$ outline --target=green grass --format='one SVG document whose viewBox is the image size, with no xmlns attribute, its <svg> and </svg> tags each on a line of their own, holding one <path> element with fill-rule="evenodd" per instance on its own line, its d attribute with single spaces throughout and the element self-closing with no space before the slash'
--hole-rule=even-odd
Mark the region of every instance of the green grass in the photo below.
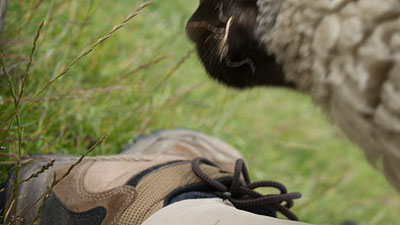
<svg viewBox="0 0 400 225">
<path fill-rule="evenodd" d="M 349 219 L 364 224 L 397 224 L 400 219 L 400 198 L 397 192 L 389 186 L 381 174 L 367 164 L 361 151 L 347 141 L 312 102 L 308 97 L 291 91 L 278 89 L 256 89 L 245 91 L 229 90 L 207 78 L 206 73 L 194 53 L 180 66 L 176 65 L 194 46 L 186 39 L 184 29 L 185 23 L 195 9 L 198 1 L 179 0 L 155 1 L 108 40 L 83 59 L 31 104 L 20 113 L 23 132 L 22 150 L 24 154 L 45 154 L 51 152 L 82 154 L 94 143 L 104 135 L 109 134 L 107 141 L 95 149 L 93 154 L 113 154 L 136 136 L 156 129 L 182 127 L 201 131 L 219 137 L 241 150 L 248 162 L 253 180 L 270 179 L 282 182 L 292 191 L 301 191 L 304 197 L 296 202 L 294 210 L 303 221 L 316 224 L 338 224 Z M 107 34 L 113 26 L 120 23 L 129 14 L 135 11 L 141 2 L 137 0 L 103 1 L 80 1 L 76 0 L 54 1 L 45 1 L 35 9 L 36 1 L 10 1 L 5 32 L 0 35 L 0 50 L 5 56 L 16 86 L 20 85 L 34 37 L 39 23 L 46 18 L 46 23 L 39 38 L 30 75 L 26 83 L 25 98 L 31 97 L 81 52 L 101 37 Z M 5 76 L 0 74 L 0 128 L 14 111 Z M 18 128 L 15 121 L 8 136 L 1 129 L 0 140 L 7 139 L 4 152 L 17 153 Z M 161 57 L 162 60 L 134 73 L 128 72 Z M 2 178 L 6 176 L 3 166 Z M 10 160 L 2 157 L 3 161 Z"/>
</svg>

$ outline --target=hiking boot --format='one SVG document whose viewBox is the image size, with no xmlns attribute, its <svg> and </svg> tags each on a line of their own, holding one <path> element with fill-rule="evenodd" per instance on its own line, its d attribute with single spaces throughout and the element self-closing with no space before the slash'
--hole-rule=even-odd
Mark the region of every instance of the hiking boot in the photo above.
<svg viewBox="0 0 400 225">
<path fill-rule="evenodd" d="M 124 149 L 119 155 L 86 157 L 76 165 L 79 156 L 57 155 L 46 155 L 29 157 L 33 162 L 22 167 L 20 171 L 20 180 L 29 179 L 19 185 L 17 202 L 12 201 L 13 180 L 16 173 L 11 172 L 9 180 L 4 186 L 6 191 L 2 193 L 3 209 L 12 208 L 17 216 L 9 216 L 8 221 L 15 219 L 20 224 L 27 224 L 33 222 L 39 213 L 38 223 L 44 225 L 64 224 L 103 225 L 107 224 L 138 225 L 162 208 L 180 201 L 190 199 L 219 198 L 229 201 L 237 208 L 262 215 L 276 216 L 277 210 L 291 219 L 298 219 L 288 210 L 293 204 L 292 200 L 301 196 L 297 193 L 288 193 L 283 185 L 275 182 L 261 182 L 251 183 L 243 160 L 236 160 L 234 172 L 228 172 L 217 165 L 215 161 L 222 161 L 218 158 L 197 158 L 208 154 L 213 151 L 217 155 L 221 154 L 226 156 L 224 165 L 233 165 L 235 161 L 233 156 L 229 156 L 229 152 L 220 153 L 219 143 L 214 149 L 211 145 L 204 144 L 201 140 L 210 140 L 208 136 L 190 131 L 163 131 L 139 139 L 131 146 Z M 280 189 L 280 194 L 268 195 L 262 195 L 252 190 L 263 185 Z M 157 146 L 168 146 L 157 151 L 150 151 L 151 147 L 143 147 L 150 141 Z M 176 146 L 185 146 L 192 150 L 189 155 Z M 43 195 L 47 202 L 43 205 L 41 200 L 36 204 L 34 203 Z M 42 171 L 37 177 L 30 179 L 31 175 L 38 173 Z M 161 136 L 175 141 L 162 141 Z M 194 143 L 207 148 L 200 147 L 196 148 Z M 160 143 L 174 143 L 172 146 Z M 55 181 L 59 183 L 50 189 Z M 176 153 L 171 148 L 179 149 Z M 231 164 L 228 160 L 233 160 Z M 239 153 L 235 151 L 234 155 Z"/>
</svg>

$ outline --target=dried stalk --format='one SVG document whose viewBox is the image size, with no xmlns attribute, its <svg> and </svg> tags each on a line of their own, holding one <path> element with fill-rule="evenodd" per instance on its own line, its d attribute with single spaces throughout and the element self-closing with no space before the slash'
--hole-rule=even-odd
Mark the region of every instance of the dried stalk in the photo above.
<svg viewBox="0 0 400 225">
<path fill-rule="evenodd" d="M 43 173 L 54 165 L 55 160 L 53 159 L 54 160 L 50 160 L 52 161 L 48 163 L 44 165 L 43 165 L 41 169 L 35 173 L 31 175 L 27 178 L 23 180 L 20 181 L 20 184 L 24 182 L 26 182 L 32 179 L 37 177 L 41 174 Z"/>
<path fill-rule="evenodd" d="M 21 127 L 19 114 L 17 112 L 16 116 L 18 137 L 19 141 L 17 149 L 18 149 L 18 157 L 15 158 L 15 168 L 16 172 L 14 184 L 13 189 L 12 199 L 16 199 L 17 197 L 17 193 L 19 181 L 19 176 L 21 164 L 20 161 L 21 153 L 21 149 L 22 131 Z M 14 104 L 16 109 L 15 111 L 18 111 L 18 102 L 12 78 L 7 69 L 5 64 L 5 60 L 3 54 L 0 53 L 0 63 L 3 69 L 3 71 L 7 78 L 8 86 L 10 92 L 12 96 Z M 3 141 L 2 141 L 1 145 L 3 145 L 8 133 L 11 126 L 11 121 L 10 124 L 6 132 L 6 136 L 5 136 Z M 17 202 L 15 202 L 15 207 L 17 207 Z"/>
<path fill-rule="evenodd" d="M 33 41 L 33 44 L 30 52 L 29 59 L 29 60 L 26 67 L 25 74 L 23 78 L 19 95 L 17 105 L 19 105 L 25 90 L 25 85 L 28 78 L 29 77 L 30 69 L 33 63 L 33 55 L 37 47 L 37 42 L 40 36 L 40 33 L 44 25 L 45 21 L 42 21 L 39 26 Z"/>
<path fill-rule="evenodd" d="M 195 49 L 193 48 L 188 51 L 187 52 L 175 65 L 167 74 L 161 82 L 160 82 L 154 87 L 152 92 L 150 93 L 153 93 L 161 87 L 168 79 L 174 75 L 177 70 L 181 67 L 184 62 L 186 62 L 186 60 L 190 58 L 190 57 L 195 51 Z"/>
<path fill-rule="evenodd" d="M 149 68 L 149 67 L 158 63 L 169 57 L 170 56 L 161 56 L 149 62 L 145 63 L 141 65 L 140 65 L 134 69 L 123 74 L 116 78 L 113 82 L 117 82 L 122 80 L 129 76 L 129 75 L 134 74 L 142 70 Z"/>
</svg>

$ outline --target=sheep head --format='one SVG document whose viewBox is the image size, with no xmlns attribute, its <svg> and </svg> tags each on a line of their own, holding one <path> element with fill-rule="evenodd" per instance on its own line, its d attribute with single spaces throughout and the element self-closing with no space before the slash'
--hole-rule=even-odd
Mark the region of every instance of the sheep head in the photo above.
<svg viewBox="0 0 400 225">
<path fill-rule="evenodd" d="M 293 83 L 285 81 L 281 66 L 277 64 L 273 55 L 269 55 L 259 43 L 256 33 L 256 23 L 258 13 L 257 0 L 224 0 L 220 1 L 208 0 L 201 0 L 199 6 L 188 22 L 186 28 L 187 35 L 196 45 L 198 54 L 207 71 L 212 78 L 217 80 L 228 86 L 238 88 L 245 88 L 257 86 L 284 86 L 293 87 Z"/>
</svg>

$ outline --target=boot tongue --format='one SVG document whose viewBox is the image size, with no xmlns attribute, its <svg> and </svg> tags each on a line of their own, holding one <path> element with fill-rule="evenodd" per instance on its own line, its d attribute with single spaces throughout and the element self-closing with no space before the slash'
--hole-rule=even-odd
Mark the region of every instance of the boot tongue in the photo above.
<svg viewBox="0 0 400 225">
<path fill-rule="evenodd" d="M 179 201 L 191 199 L 214 198 L 220 198 L 224 199 L 223 197 L 223 193 L 217 192 L 210 187 L 209 185 L 204 182 L 199 182 L 193 183 L 176 189 L 171 192 L 171 193 L 167 195 L 164 201 L 164 207 L 171 204 L 175 203 Z M 228 177 L 224 178 L 218 179 L 219 182 L 226 185 L 230 185 L 232 181 L 232 177 Z"/>
<path fill-rule="evenodd" d="M 181 161 L 173 161 L 158 165 L 155 166 L 147 169 L 141 172 L 130 179 L 126 184 L 131 186 L 135 187 L 147 176 L 154 172 L 156 172 L 165 168 L 176 165 L 186 163 L 190 162 L 189 161 L 185 161 L 179 160 Z"/>
<path fill-rule="evenodd" d="M 224 200 L 227 200 L 225 193 L 217 192 L 210 187 L 210 186 L 203 182 L 197 182 L 199 183 L 190 184 L 184 187 L 176 189 L 167 196 L 164 201 L 164 207 L 177 202 L 184 200 L 195 199 L 216 198 L 220 198 Z M 260 205 L 262 206 L 246 207 L 236 207 L 236 208 L 253 213 L 260 215 L 272 217 L 277 217 L 277 211 L 267 205 Z M 230 186 L 232 182 L 232 177 L 217 179 L 217 181 L 225 185 Z"/>
</svg>

